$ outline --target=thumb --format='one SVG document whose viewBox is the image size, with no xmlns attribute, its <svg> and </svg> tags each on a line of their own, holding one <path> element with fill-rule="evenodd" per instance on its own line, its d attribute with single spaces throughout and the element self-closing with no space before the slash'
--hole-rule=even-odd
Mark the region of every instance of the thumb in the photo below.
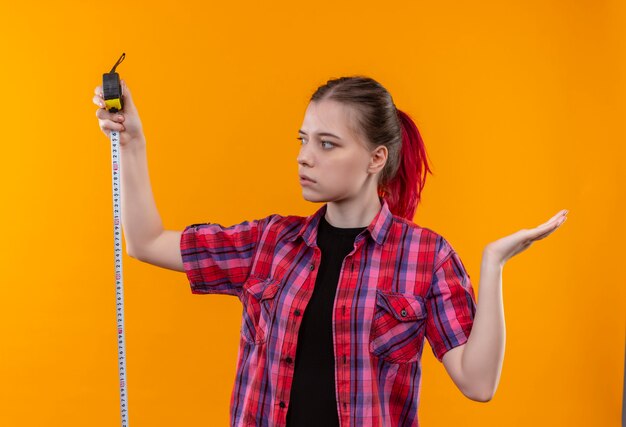
<svg viewBox="0 0 626 427">
<path fill-rule="evenodd" d="M 124 109 L 126 109 L 126 105 L 132 109 L 136 108 L 135 107 L 132 99 L 132 95 L 130 90 L 126 84 L 125 80 L 121 80 L 122 92 L 122 96 L 124 100 L 124 105 L 125 103 Z"/>
</svg>

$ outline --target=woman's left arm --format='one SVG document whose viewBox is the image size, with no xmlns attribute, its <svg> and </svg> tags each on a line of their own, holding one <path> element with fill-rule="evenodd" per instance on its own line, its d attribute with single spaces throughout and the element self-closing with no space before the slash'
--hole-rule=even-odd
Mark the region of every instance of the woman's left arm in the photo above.
<svg viewBox="0 0 626 427">
<path fill-rule="evenodd" d="M 477 307 L 470 335 L 466 343 L 450 350 L 443 357 L 442 361 L 447 371 L 455 383 L 464 394 L 473 400 L 485 402 L 491 400 L 496 391 L 500 376 L 504 356 L 505 342 L 505 323 L 502 296 L 502 269 L 507 260 L 526 249 L 535 241 L 545 238 L 557 229 L 567 218 L 568 210 L 562 210 L 544 224 L 532 229 L 524 229 L 489 244 L 484 248 L 482 260 Z"/>
</svg>

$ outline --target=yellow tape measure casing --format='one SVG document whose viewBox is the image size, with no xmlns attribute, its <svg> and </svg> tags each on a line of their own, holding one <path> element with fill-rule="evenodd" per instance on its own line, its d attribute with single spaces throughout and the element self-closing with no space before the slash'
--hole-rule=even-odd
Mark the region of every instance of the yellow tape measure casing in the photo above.
<svg viewBox="0 0 626 427">
<path fill-rule="evenodd" d="M 105 107 L 107 110 L 111 110 L 111 112 L 117 112 L 117 111 L 122 109 L 122 103 L 121 98 L 114 98 L 112 99 L 105 99 Z"/>
</svg>

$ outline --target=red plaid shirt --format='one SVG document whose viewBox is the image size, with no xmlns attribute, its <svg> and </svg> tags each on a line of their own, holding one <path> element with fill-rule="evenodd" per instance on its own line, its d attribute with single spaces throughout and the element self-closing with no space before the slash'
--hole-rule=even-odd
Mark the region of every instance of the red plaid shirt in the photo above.
<svg viewBox="0 0 626 427">
<path fill-rule="evenodd" d="M 421 376 L 421 356 L 425 337 L 439 362 L 447 351 L 466 342 L 472 328 L 476 305 L 474 292 L 469 276 L 458 255 L 445 239 L 433 231 L 391 214 L 385 199 L 381 199 L 382 208 L 366 229 L 357 236 L 354 250 L 344 258 L 333 309 L 333 330 L 337 407 L 341 426 L 417 426 Z M 231 426 L 285 426 L 293 376 L 299 325 L 314 287 L 322 253 L 316 243 L 319 220 L 326 210 L 326 204 L 309 217 L 272 215 L 264 218 L 227 227 L 212 223 L 189 225 L 183 232 L 180 244 L 185 270 L 194 294 L 226 294 L 238 296 L 243 306 L 237 373 L 231 397 Z"/>
</svg>

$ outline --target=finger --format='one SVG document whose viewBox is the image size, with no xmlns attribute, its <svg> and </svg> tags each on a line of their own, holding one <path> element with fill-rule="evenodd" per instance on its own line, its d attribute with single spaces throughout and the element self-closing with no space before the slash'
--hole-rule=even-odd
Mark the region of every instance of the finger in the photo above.
<svg viewBox="0 0 626 427">
<path fill-rule="evenodd" d="M 567 218 L 566 216 L 562 216 L 560 217 L 555 219 L 550 225 L 551 227 L 555 229 L 559 227 Z"/>
<path fill-rule="evenodd" d="M 537 227 L 533 232 L 532 236 L 533 240 L 539 240 L 544 238 L 555 231 L 560 225 L 568 219 L 565 217 L 557 222 L 552 224 L 548 224 L 542 227 Z"/>
<path fill-rule="evenodd" d="M 544 224 L 537 227 L 528 231 L 526 237 L 532 240 L 536 240 L 541 236 L 551 232 L 556 228 L 553 223 L 552 225 L 548 223 L 549 224 Z"/>
<path fill-rule="evenodd" d="M 99 119 L 104 120 L 108 120 L 116 122 L 122 122 L 125 120 L 124 116 L 120 113 L 114 113 L 110 112 L 103 108 L 96 110 L 96 117 Z"/>
<path fill-rule="evenodd" d="M 102 98 L 96 95 L 96 96 L 93 97 L 93 103 L 103 108 L 105 108 L 105 103 Z"/>
<path fill-rule="evenodd" d="M 565 211 L 566 210 L 561 210 L 549 220 L 545 223 L 549 223 L 560 217 L 564 215 Z"/>
<path fill-rule="evenodd" d="M 121 94 L 124 99 L 125 102 L 132 105 L 133 104 L 132 95 L 130 90 L 126 84 L 124 80 L 121 80 L 121 87 L 122 91 Z"/>
<path fill-rule="evenodd" d="M 109 130 L 114 130 L 121 131 L 125 130 L 125 128 L 123 124 L 114 122 L 110 120 L 101 120 L 100 124 L 100 128 L 104 131 Z"/>
<path fill-rule="evenodd" d="M 559 212 L 547 221 L 539 226 L 538 227 L 548 226 L 556 220 L 565 216 L 568 211 L 565 209 L 560 211 Z"/>
<path fill-rule="evenodd" d="M 550 229 L 546 232 L 534 238 L 534 240 L 540 240 L 546 237 L 554 232 L 555 232 L 558 227 L 558 226 L 551 229 Z"/>
<path fill-rule="evenodd" d="M 108 110 L 105 108 L 101 108 L 96 111 L 96 116 L 100 119 L 107 119 L 116 122 L 121 122 L 125 121 L 125 118 L 122 112 L 123 111 L 112 112 Z"/>
<path fill-rule="evenodd" d="M 103 93 L 102 86 L 100 85 L 96 87 L 94 93 L 98 96 L 103 97 Z"/>
<path fill-rule="evenodd" d="M 551 227 L 541 227 L 541 226 L 534 229 L 527 231 L 524 241 L 530 242 L 542 239 L 554 231 L 555 228 Z"/>
</svg>

